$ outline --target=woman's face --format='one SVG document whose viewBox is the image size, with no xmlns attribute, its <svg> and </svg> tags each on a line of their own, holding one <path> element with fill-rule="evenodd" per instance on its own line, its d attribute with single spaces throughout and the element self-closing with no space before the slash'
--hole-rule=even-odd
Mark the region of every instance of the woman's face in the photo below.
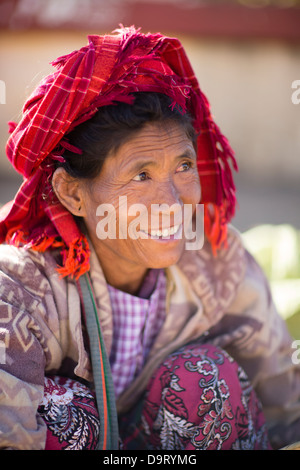
<svg viewBox="0 0 300 470">
<path fill-rule="evenodd" d="M 99 176 L 91 182 L 82 182 L 84 190 L 83 195 L 84 219 L 88 232 L 101 263 L 107 264 L 108 259 L 116 268 L 143 269 L 167 267 L 177 262 L 183 252 L 185 243 L 183 226 L 184 216 L 184 207 L 187 203 L 194 208 L 200 200 L 200 186 L 196 162 L 196 155 L 192 141 L 187 136 L 183 127 L 176 123 L 149 123 L 132 138 L 125 143 L 115 152 L 108 156 Z"/>
</svg>

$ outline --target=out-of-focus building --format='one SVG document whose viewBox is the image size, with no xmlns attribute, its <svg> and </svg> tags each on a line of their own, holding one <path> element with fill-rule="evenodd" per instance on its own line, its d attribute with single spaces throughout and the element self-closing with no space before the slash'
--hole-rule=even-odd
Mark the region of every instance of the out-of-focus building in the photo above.
<svg viewBox="0 0 300 470">
<path fill-rule="evenodd" d="M 16 178 L 5 156 L 5 145 L 8 135 L 7 121 L 17 121 L 25 99 L 44 75 L 52 71 L 49 62 L 59 56 L 81 47 L 87 43 L 87 35 L 108 33 L 120 25 L 141 27 L 143 32 L 158 32 L 180 38 L 192 63 L 202 89 L 208 97 L 216 120 L 234 148 L 240 169 L 237 180 L 242 199 L 241 206 L 248 213 L 249 223 L 268 221 L 268 207 L 272 208 L 274 216 L 271 222 L 278 223 L 288 221 L 300 227 L 300 183 L 300 1 L 293 0 L 108 0 L 1 0 L 0 8 L 0 203 L 5 202 L 6 195 L 10 198 Z M 288 192 L 291 197 L 286 203 L 282 203 Z M 242 228 L 247 228 L 243 221 Z"/>
</svg>

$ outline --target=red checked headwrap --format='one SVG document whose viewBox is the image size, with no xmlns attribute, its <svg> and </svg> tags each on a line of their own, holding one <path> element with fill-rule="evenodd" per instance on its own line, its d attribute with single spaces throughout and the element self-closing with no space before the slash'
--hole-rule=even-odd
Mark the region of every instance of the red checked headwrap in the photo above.
<svg viewBox="0 0 300 470">
<path fill-rule="evenodd" d="M 89 269 L 89 251 L 88 242 L 78 227 L 73 216 L 59 202 L 52 189 L 51 181 L 56 161 L 62 161 L 64 148 L 68 147 L 67 134 L 79 124 L 93 116 L 99 107 L 119 101 L 132 102 L 132 93 L 146 91 L 160 92 L 171 97 L 173 101 L 192 114 L 196 131 L 200 133 L 198 139 L 198 167 L 202 191 L 201 201 L 205 206 L 205 233 L 215 252 L 226 240 L 227 224 L 234 214 L 236 198 L 230 163 L 237 169 L 232 150 L 211 116 L 208 101 L 201 91 L 189 61 L 179 40 L 156 34 L 144 34 L 132 27 L 119 29 L 113 35 L 89 36 L 88 45 L 56 60 L 52 65 L 56 66 L 56 71 L 44 79 L 24 105 L 23 116 L 18 125 L 11 123 L 11 134 L 6 147 L 8 157 L 15 169 L 24 176 L 23 183 L 13 201 L 2 208 L 0 215 L 0 243 L 5 242 L 41 251 L 54 248 L 62 248 L 62 267 L 58 269 L 62 276 L 71 275 L 77 278 Z"/>
</svg>

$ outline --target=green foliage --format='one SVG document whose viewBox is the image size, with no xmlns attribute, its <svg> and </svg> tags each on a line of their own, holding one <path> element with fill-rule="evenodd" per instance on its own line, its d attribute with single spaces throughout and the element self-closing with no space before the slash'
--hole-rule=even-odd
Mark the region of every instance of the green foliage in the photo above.
<svg viewBox="0 0 300 470">
<path fill-rule="evenodd" d="M 246 246 L 250 252 L 256 259 L 264 271 L 270 283 L 272 293 L 275 304 L 280 314 L 284 318 L 293 337 L 300 339 L 300 231 L 289 225 L 261 225 L 249 230 L 242 235 Z"/>
</svg>

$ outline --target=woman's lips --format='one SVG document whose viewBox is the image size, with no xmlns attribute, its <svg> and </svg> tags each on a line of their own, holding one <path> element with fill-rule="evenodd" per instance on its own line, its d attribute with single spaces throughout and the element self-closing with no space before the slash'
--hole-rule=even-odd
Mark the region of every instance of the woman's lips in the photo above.
<svg viewBox="0 0 300 470">
<path fill-rule="evenodd" d="M 176 225 L 172 227 L 171 227 L 154 230 L 147 231 L 145 230 L 139 230 L 143 233 L 152 238 L 157 238 L 155 239 L 162 238 L 172 238 L 179 233 L 181 226 L 182 225 Z"/>
</svg>

